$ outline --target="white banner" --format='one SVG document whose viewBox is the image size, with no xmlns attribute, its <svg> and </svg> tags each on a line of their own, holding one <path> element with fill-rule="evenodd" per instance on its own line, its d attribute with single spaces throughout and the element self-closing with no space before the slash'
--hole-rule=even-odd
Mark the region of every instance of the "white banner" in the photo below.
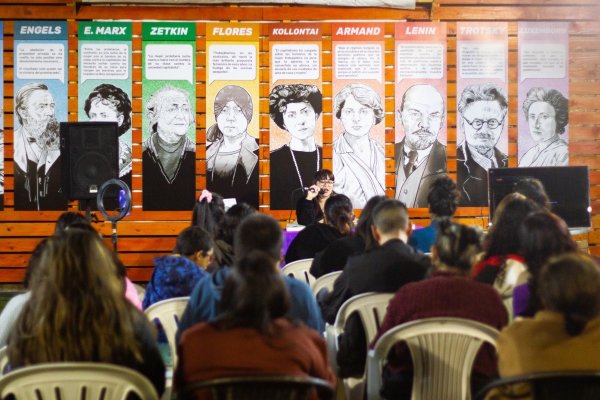
<svg viewBox="0 0 600 400">
<path fill-rule="evenodd" d="M 218 4 L 229 3 L 280 4 L 298 4 L 324 6 L 370 7 L 382 7 L 408 9 L 415 9 L 416 4 L 416 0 L 280 0 L 276 1 L 258 0 L 176 0 L 170 0 L 169 4 Z M 149 4 L 164 4 L 165 0 L 82 0 L 82 3 L 127 3 L 131 4 L 136 3 L 140 4 L 144 3 Z"/>
</svg>

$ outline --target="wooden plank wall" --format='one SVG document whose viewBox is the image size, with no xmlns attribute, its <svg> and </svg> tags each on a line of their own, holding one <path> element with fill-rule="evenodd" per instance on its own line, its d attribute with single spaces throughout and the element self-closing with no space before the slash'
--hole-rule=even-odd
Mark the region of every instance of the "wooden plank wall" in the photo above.
<svg viewBox="0 0 600 400">
<path fill-rule="evenodd" d="M 0 212 L 0 283 L 20 282 L 30 252 L 41 238 L 51 234 L 58 212 L 18 212 L 13 209 L 13 24 L 13 20 L 69 20 L 69 120 L 77 121 L 77 21 L 97 19 L 133 20 L 133 98 L 134 209 L 130 216 L 118 224 L 120 256 L 128 268 L 130 277 L 137 282 L 146 282 L 150 275 L 153 257 L 171 251 L 176 234 L 189 224 L 190 212 L 142 212 L 141 207 L 141 26 L 141 20 L 190 20 L 198 22 L 197 53 L 197 189 L 205 186 L 205 79 L 205 21 L 288 22 L 301 21 L 324 22 L 323 54 L 325 167 L 331 167 L 332 116 L 331 107 L 331 31 L 328 23 L 337 20 L 370 20 L 386 22 L 386 145 L 388 194 L 393 196 L 394 62 L 394 20 L 431 20 L 448 22 L 448 101 L 449 171 L 455 176 L 456 122 L 456 21 L 509 21 L 509 126 L 510 166 L 516 166 L 517 109 L 517 20 L 571 21 L 570 38 L 570 110 L 571 165 L 589 165 L 591 172 L 591 191 L 593 203 L 593 231 L 577 238 L 589 241 L 591 254 L 600 255 L 600 116 L 600 7 L 597 0 L 498 0 L 492 2 L 484 0 L 438 0 L 418 2 L 415 10 L 297 6 L 195 6 L 91 5 L 65 0 L 0 0 L 0 20 L 5 20 L 4 57 L 5 195 L 5 210 Z M 269 197 L 268 132 L 268 43 L 267 30 L 265 25 L 261 33 L 260 170 L 261 210 L 268 212 Z M 487 208 L 461 208 L 458 213 L 460 221 L 487 226 Z M 410 212 L 417 223 L 428 224 L 426 209 L 415 209 Z M 100 222 L 95 225 L 107 238 L 111 231 L 110 223 Z M 283 221 L 289 216 L 287 211 L 272 214 Z"/>
</svg>

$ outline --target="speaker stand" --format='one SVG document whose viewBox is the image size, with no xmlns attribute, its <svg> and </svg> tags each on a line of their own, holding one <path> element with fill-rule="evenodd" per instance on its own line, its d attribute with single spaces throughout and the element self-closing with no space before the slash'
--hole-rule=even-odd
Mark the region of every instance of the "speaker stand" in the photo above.
<svg viewBox="0 0 600 400">
<path fill-rule="evenodd" d="M 91 225 L 92 221 L 91 204 L 91 199 L 86 199 L 84 200 L 85 210 L 85 216 L 87 223 Z"/>
</svg>

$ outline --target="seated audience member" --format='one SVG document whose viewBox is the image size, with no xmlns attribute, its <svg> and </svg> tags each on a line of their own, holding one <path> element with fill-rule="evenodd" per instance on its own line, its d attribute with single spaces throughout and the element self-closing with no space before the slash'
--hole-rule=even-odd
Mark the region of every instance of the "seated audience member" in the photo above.
<svg viewBox="0 0 600 400">
<path fill-rule="evenodd" d="M 443 218 L 451 218 L 456 211 L 460 198 L 460 193 L 454 181 L 445 174 L 435 180 L 427 197 L 431 221 L 430 225 L 421 229 L 412 230 L 407 243 L 416 249 L 429 254 L 432 246 L 435 242 L 438 230 L 438 221 Z"/>
<path fill-rule="evenodd" d="M 474 228 L 442 220 L 439 225 L 438 237 L 431 251 L 435 270 L 429 278 L 422 281 L 408 284 L 399 289 L 390 302 L 383 322 L 373 343 L 387 331 L 406 322 L 433 317 L 454 317 L 474 320 L 501 330 L 508 322 L 507 312 L 497 292 L 490 286 L 471 280 L 468 275 L 473 263 L 481 249 L 481 233 Z M 412 387 L 412 364 L 409 351 L 405 344 L 399 344 L 390 352 L 384 372 L 383 397 L 391 399 L 409 399 Z M 477 393 L 489 380 L 497 375 L 495 351 L 491 345 L 485 345 L 476 358 L 471 379 L 472 393 Z"/>
<path fill-rule="evenodd" d="M 492 285 L 497 289 L 503 299 L 511 299 L 513 290 L 519 277 L 526 269 L 523 258 L 520 254 L 520 243 L 518 235 L 519 227 L 528 214 L 539 209 L 537 204 L 518 193 L 510 193 L 501 200 L 494 214 L 492 226 L 489 230 L 484 243 L 484 258 L 473 267 L 472 276 L 475 280 Z"/>
<path fill-rule="evenodd" d="M 235 234 L 234 247 L 236 259 L 242 258 L 253 250 L 259 250 L 267 253 L 273 258 L 273 262 L 279 262 L 283 243 L 283 234 L 279 223 L 271 217 L 266 215 L 257 213 L 244 218 L 237 229 Z M 218 315 L 218 305 L 225 280 L 232 272 L 232 266 L 223 266 L 213 273 L 207 278 L 200 281 L 193 290 L 186 308 L 180 320 L 177 336 L 178 341 L 182 333 L 196 323 L 213 321 Z M 290 319 L 304 322 L 307 326 L 321 332 L 325 329 L 320 312 L 310 288 L 305 282 L 286 276 L 284 280 L 291 296 L 291 307 L 288 313 Z"/>
<path fill-rule="evenodd" d="M 370 292 L 393 293 L 405 284 L 423 279 L 429 266 L 429 258 L 418 252 L 406 244 L 409 221 L 407 207 L 399 201 L 387 199 L 376 206 L 373 212 L 373 234 L 378 243 L 377 247 L 358 256 L 350 257 L 341 275 L 335 281 L 333 291 L 320 299 L 320 305 L 327 323 L 333 324 L 339 309 L 346 300 L 359 294 Z M 366 356 L 367 341 L 364 330 L 358 314 L 352 314 L 347 322 L 344 335 L 339 338 L 339 349 L 337 355 L 337 361 L 340 368 L 339 377 L 359 376 L 363 374 Z"/>
<path fill-rule="evenodd" d="M 322 337 L 315 331 L 286 319 L 290 306 L 290 295 L 279 271 L 277 259 L 271 254 L 258 250 L 252 250 L 238 261 L 225 283 L 219 308 L 221 312 L 212 322 L 203 322 L 195 325 L 183 333 L 178 348 L 179 360 L 175 377 L 175 386 L 179 389 L 192 382 L 223 377 L 265 375 L 313 376 L 334 383 L 335 379 L 328 365 L 326 345 Z M 206 390 L 203 396 L 193 397 L 197 399 L 212 399 Z"/>
<path fill-rule="evenodd" d="M 26 292 L 18 294 L 11 298 L 5 306 L 0 315 L 0 348 L 1 348 L 7 345 L 9 335 L 15 324 L 21 312 L 31 297 L 30 285 L 33 275 L 37 272 L 41 255 L 46 245 L 47 239 L 43 239 L 35 247 L 28 262 L 23 282 Z"/>
<path fill-rule="evenodd" d="M 325 202 L 332 196 L 336 194 L 333 191 L 333 186 L 335 179 L 333 174 L 329 169 L 324 169 L 316 172 L 313 180 L 313 184 L 307 189 L 305 197 L 299 197 L 296 207 L 296 214 L 298 224 L 307 226 L 312 224 L 321 222 L 324 218 L 324 210 Z"/>
<path fill-rule="evenodd" d="M 579 251 L 577 244 L 571 237 L 566 224 L 561 218 L 548 211 L 539 211 L 528 215 L 520 226 L 518 235 L 521 246 L 521 252 L 528 270 L 518 280 L 524 283 L 515 287 L 513 293 L 513 315 L 531 317 L 542 308 L 537 289 L 537 281 L 540 269 L 551 257 L 566 253 Z"/>
<path fill-rule="evenodd" d="M 217 232 L 218 227 L 225 213 L 224 201 L 221 195 L 204 189 L 198 199 L 195 203 L 192 212 L 191 226 L 199 226 L 205 229 L 210 234 L 213 240 Z"/>
<path fill-rule="evenodd" d="M 549 198 L 542 183 L 538 178 L 525 177 L 520 179 L 513 185 L 513 192 L 519 193 L 538 204 L 540 208 L 550 211 L 551 209 L 551 203 Z"/>
<path fill-rule="evenodd" d="M 85 216 L 80 213 L 76 212 L 63 212 L 59 217 L 56 222 L 55 227 L 55 234 L 59 234 L 63 232 L 70 227 L 74 225 L 78 225 L 82 224 L 85 225 L 89 225 L 89 223 L 86 219 Z"/>
<path fill-rule="evenodd" d="M 234 251 L 233 244 L 235 231 L 242 219 L 256 212 L 253 207 L 246 203 L 240 203 L 234 205 L 228 209 L 217 228 L 216 235 L 214 239 L 214 259 L 209 271 L 213 271 L 222 267 L 229 267 L 234 265 Z"/>
<path fill-rule="evenodd" d="M 338 194 L 329 198 L 326 202 L 324 212 L 325 212 L 324 223 L 313 224 L 300 231 L 290 244 L 285 255 L 285 262 L 288 263 L 301 259 L 312 258 L 320 251 L 324 250 L 328 245 L 339 238 L 347 236 L 352 232 L 354 217 L 352 205 L 349 198 L 343 194 Z"/>
<path fill-rule="evenodd" d="M 118 273 L 113 255 L 96 233 L 71 227 L 61 235 L 49 239 L 39 261 L 39 267 L 31 281 L 31 297 L 18 319 L 9 339 L 7 352 L 11 369 L 49 362 L 102 362 L 116 364 L 134 369 L 146 376 L 153 384 L 160 396 L 165 389 L 165 368 L 149 323 L 143 313 L 136 309 L 123 295 L 123 282 Z"/>
<path fill-rule="evenodd" d="M 173 255 L 158 257 L 154 259 L 154 269 L 151 279 L 146 288 L 143 307 L 146 308 L 155 303 L 164 300 L 177 297 L 189 296 L 196 284 L 203 278 L 209 275 L 206 269 L 211 261 L 213 250 L 213 244 L 208 232 L 199 226 L 193 226 L 185 229 L 178 235 Z"/>
<path fill-rule="evenodd" d="M 334 241 L 322 251 L 315 254 L 313 261 L 310 268 L 310 273 L 317 278 L 331 272 L 343 270 L 349 256 L 357 255 L 378 245 L 372 235 L 371 228 L 373 217 L 373 210 L 377 205 L 385 200 L 386 196 L 375 196 L 368 200 L 360 215 L 355 231 L 351 234 Z"/>
<path fill-rule="evenodd" d="M 542 308 L 533 318 L 524 318 L 517 320 L 502 331 L 498 338 L 497 345 L 500 375 L 504 377 L 531 373 L 572 370 L 600 370 L 600 295 L 600 274 L 598 267 L 590 257 L 581 253 L 570 253 L 551 258 L 540 272 L 537 281 L 537 286 Z"/>
<path fill-rule="evenodd" d="M 79 229 L 89 231 L 95 233 L 101 238 L 101 235 L 86 219 L 82 214 L 73 212 L 64 212 L 59 217 L 56 223 L 55 230 L 55 235 L 60 235 L 70 229 Z M 127 276 L 127 270 L 115 252 L 112 252 L 115 264 L 116 263 L 119 275 L 124 281 L 125 288 L 124 294 L 127 299 L 139 309 L 142 310 L 142 302 L 138 294 L 137 289 L 131 280 Z"/>
</svg>

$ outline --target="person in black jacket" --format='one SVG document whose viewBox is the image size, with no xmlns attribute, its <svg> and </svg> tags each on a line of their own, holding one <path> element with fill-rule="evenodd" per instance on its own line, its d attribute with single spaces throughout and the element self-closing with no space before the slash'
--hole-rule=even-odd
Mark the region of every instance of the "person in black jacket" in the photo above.
<svg viewBox="0 0 600 400">
<path fill-rule="evenodd" d="M 354 217 L 352 203 L 348 197 L 340 194 L 329 198 L 325 204 L 324 212 L 325 214 L 324 223 L 318 223 L 310 225 L 301 231 L 291 243 L 286 253 L 285 258 L 286 263 L 302 259 L 313 258 L 315 254 L 322 250 L 335 240 L 350 234 L 353 228 Z"/>
<path fill-rule="evenodd" d="M 305 197 L 300 197 L 296 205 L 296 212 L 298 224 L 307 226 L 312 224 L 321 222 L 325 216 L 323 211 L 326 200 L 336 194 L 332 191 L 335 178 L 332 172 L 327 169 L 323 169 L 316 172 L 312 184 L 306 192 Z"/>
<path fill-rule="evenodd" d="M 350 256 L 358 255 L 375 247 L 377 243 L 373 236 L 371 228 L 373 221 L 373 211 L 377 205 L 386 200 L 386 196 L 373 196 L 365 205 L 358 220 L 356 228 L 352 234 L 334 241 L 323 250 L 315 255 L 310 268 L 310 273 L 316 278 L 331 272 L 343 270 Z"/>
<path fill-rule="evenodd" d="M 406 283 L 422 280 L 425 276 L 430 265 L 430 259 L 407 244 L 410 224 L 406 206 L 398 200 L 386 200 L 375 207 L 372 226 L 373 234 L 379 246 L 361 255 L 350 257 L 347 264 L 339 278 L 335 281 L 333 291 L 318 301 L 326 322 L 333 324 L 339 309 L 345 301 L 356 295 L 369 292 L 394 293 Z M 363 374 L 366 357 L 367 341 L 360 317 L 355 313 L 350 316 L 347 322 L 344 335 L 340 335 L 337 359 L 340 377 L 359 376 Z"/>
</svg>

